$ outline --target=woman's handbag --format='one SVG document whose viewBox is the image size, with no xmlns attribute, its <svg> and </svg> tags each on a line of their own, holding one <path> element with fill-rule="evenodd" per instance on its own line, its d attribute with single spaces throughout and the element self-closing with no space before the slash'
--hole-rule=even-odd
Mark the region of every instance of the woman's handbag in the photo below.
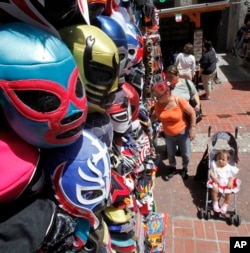
<svg viewBox="0 0 250 253">
<path fill-rule="evenodd" d="M 189 101 L 190 105 L 194 108 L 196 115 L 196 123 L 199 123 L 202 119 L 202 111 L 200 107 L 200 109 L 196 109 L 195 107 L 197 104 L 196 100 L 195 99 L 192 95 L 191 92 L 191 88 L 189 83 L 187 79 L 186 82 L 186 83 L 189 90 L 190 95 L 190 99 Z"/>
<path fill-rule="evenodd" d="M 201 110 L 196 110 L 195 108 L 196 118 L 196 124 L 200 122 L 202 119 L 202 114 Z"/>
</svg>

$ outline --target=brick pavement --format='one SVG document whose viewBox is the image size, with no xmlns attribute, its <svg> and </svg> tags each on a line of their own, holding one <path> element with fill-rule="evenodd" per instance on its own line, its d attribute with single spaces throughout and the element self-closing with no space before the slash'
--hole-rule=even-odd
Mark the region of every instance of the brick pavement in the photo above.
<svg viewBox="0 0 250 253">
<path fill-rule="evenodd" d="M 167 212 L 168 216 L 168 223 L 166 235 L 166 253 L 191 253 L 205 253 L 207 252 L 214 253 L 218 252 L 229 253 L 229 240 L 230 236 L 250 236 L 250 170 L 249 166 L 250 162 L 250 105 L 249 101 L 250 95 L 250 73 L 240 61 L 230 55 L 226 54 L 221 56 L 222 59 L 218 71 L 222 83 L 215 85 L 211 96 L 211 100 L 202 101 L 202 105 L 204 118 L 197 128 L 197 138 L 193 143 L 190 168 L 189 169 L 189 177 L 185 182 L 178 174 L 168 181 L 164 180 L 168 170 L 167 166 L 168 162 L 162 150 L 162 146 L 159 146 L 162 158 L 157 175 L 154 191 L 154 198 L 156 202 L 158 212 Z M 241 219 L 241 226 L 228 225 L 228 219 L 217 217 L 213 217 L 208 220 L 198 218 L 199 209 L 205 205 L 206 193 L 206 188 L 198 182 L 194 181 L 193 178 L 196 172 L 196 168 L 210 139 L 207 137 L 208 129 L 208 125 L 212 127 L 211 135 L 221 131 L 227 131 L 234 134 L 236 126 L 238 130 L 237 142 L 239 146 L 239 156 L 240 160 L 238 166 L 240 169 L 239 177 L 242 181 L 241 191 L 237 194 L 236 205 L 239 216 Z M 181 169 L 181 159 L 177 157 L 178 165 L 177 169 Z"/>
</svg>

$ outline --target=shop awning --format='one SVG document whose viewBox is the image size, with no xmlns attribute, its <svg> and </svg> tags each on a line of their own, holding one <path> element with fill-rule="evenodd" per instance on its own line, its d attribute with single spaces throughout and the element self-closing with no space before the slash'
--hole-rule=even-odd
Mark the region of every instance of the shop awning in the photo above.
<svg viewBox="0 0 250 253">
<path fill-rule="evenodd" d="M 222 1 L 199 4 L 185 6 L 170 8 L 164 9 L 160 9 L 159 11 L 159 15 L 160 19 L 162 19 L 171 17 L 175 17 L 176 14 L 180 13 L 189 17 L 196 24 L 196 28 L 200 28 L 200 14 L 204 12 L 209 12 L 222 10 L 229 7 L 231 3 L 230 4 L 230 0 L 225 0 L 227 1 Z"/>
</svg>

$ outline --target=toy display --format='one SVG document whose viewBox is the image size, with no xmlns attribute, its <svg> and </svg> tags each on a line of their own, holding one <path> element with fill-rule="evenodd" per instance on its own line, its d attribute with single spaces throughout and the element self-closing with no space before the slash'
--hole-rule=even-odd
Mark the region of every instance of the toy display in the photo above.
<svg viewBox="0 0 250 253">
<path fill-rule="evenodd" d="M 157 228 L 156 213 L 156 205 L 153 195 L 154 178 L 157 171 L 156 155 L 152 140 L 152 132 L 150 119 L 151 89 L 162 70 L 160 38 L 157 32 L 158 26 L 156 17 L 157 11 L 152 4 L 143 3 L 141 7 L 142 17 L 136 16 L 140 27 L 132 20 L 137 11 L 132 1 L 100 0 L 72 0 L 60 1 L 18 0 L 0 1 L 0 143 L 2 162 L 0 168 L 0 206 L 2 211 L 0 221 L 0 252 L 17 253 L 27 252 L 48 253 L 129 253 L 161 252 L 160 248 L 164 249 L 163 240 L 165 229 Z M 152 20 L 146 21 L 149 13 Z M 164 218 L 161 214 L 157 214 L 159 219 Z M 158 238 L 154 239 L 156 229 Z"/>
<path fill-rule="evenodd" d="M 156 253 L 162 253 L 166 251 L 166 245 L 164 235 L 167 228 L 167 225 L 168 217 L 167 213 L 153 213 L 149 216 L 149 220 L 147 224 L 146 229 L 148 236 L 148 238 L 151 243 L 152 248 L 145 252 Z"/>
</svg>

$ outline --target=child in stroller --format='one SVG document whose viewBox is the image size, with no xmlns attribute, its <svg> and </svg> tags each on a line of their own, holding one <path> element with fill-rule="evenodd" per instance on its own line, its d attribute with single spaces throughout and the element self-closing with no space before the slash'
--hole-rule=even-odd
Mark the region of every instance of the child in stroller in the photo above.
<svg viewBox="0 0 250 253">
<path fill-rule="evenodd" d="M 215 155 L 215 159 L 211 163 L 210 171 L 209 172 L 210 178 L 207 183 L 207 187 L 211 189 L 211 194 L 213 209 L 216 212 L 225 215 L 227 212 L 228 207 L 230 203 L 231 199 L 233 193 L 237 193 L 240 189 L 240 185 L 241 183 L 240 179 L 236 178 L 237 173 L 239 172 L 239 168 L 230 164 L 230 151 L 223 149 L 217 151 Z M 218 202 L 219 194 L 224 194 L 224 202 L 221 209 Z"/>
<path fill-rule="evenodd" d="M 238 127 L 235 130 L 235 138 L 230 132 L 219 131 L 211 137 L 210 144 L 208 144 L 202 159 L 208 158 L 207 165 L 201 176 L 201 173 L 197 171 L 197 178 L 204 178 L 203 174 L 206 173 L 207 176 L 205 180 L 206 188 L 206 196 L 205 207 L 200 209 L 198 213 L 199 217 L 209 219 L 211 218 L 211 211 L 213 210 L 214 218 L 218 214 L 226 218 L 229 222 L 229 224 L 234 224 L 235 226 L 239 226 L 241 222 L 240 217 L 237 212 L 236 199 L 237 193 L 240 189 L 241 181 L 236 176 L 239 170 L 235 165 L 239 162 L 238 153 L 238 147 L 236 139 L 237 139 Z M 208 135 L 210 138 L 211 127 L 209 127 Z M 233 194 L 233 203 L 229 203 Z"/>
</svg>

